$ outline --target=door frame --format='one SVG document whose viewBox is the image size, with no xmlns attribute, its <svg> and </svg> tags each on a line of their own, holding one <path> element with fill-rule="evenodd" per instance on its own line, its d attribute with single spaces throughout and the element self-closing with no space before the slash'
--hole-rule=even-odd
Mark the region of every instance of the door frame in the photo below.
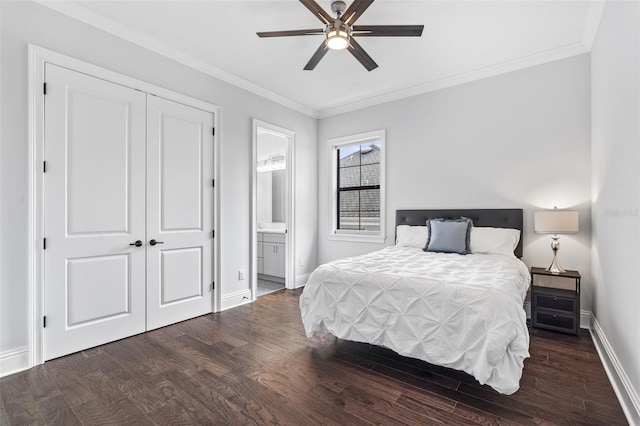
<svg viewBox="0 0 640 426">
<path fill-rule="evenodd" d="M 214 114 L 214 127 L 219 128 L 220 107 L 216 105 L 109 70 L 30 43 L 28 49 L 28 122 L 29 131 L 28 140 L 29 176 L 28 211 L 28 303 L 29 307 L 28 342 L 28 360 L 29 368 L 44 362 L 43 351 L 44 280 L 44 262 L 43 241 L 45 237 L 44 228 L 44 175 L 43 171 L 44 151 L 44 102 L 45 64 L 50 63 L 160 97 Z M 219 184 L 214 186 L 214 227 L 217 232 L 214 239 L 213 255 L 214 281 L 220 283 L 220 230 L 219 221 L 221 216 L 219 197 L 220 191 Z M 220 135 L 214 134 L 214 157 L 213 162 L 215 181 L 220 182 Z M 220 311 L 221 289 L 219 284 L 214 291 L 214 312 Z"/>
<path fill-rule="evenodd" d="M 285 274 L 285 285 L 287 289 L 295 289 L 295 283 L 295 194 L 295 132 L 290 130 L 258 119 L 252 118 L 252 135 L 253 133 L 251 168 L 252 177 L 251 184 L 252 188 L 251 203 L 251 232 L 250 236 L 251 256 L 250 260 L 251 270 L 251 285 L 252 301 L 257 301 L 257 200 L 257 155 L 258 129 L 282 138 L 287 139 L 286 158 L 286 175 L 287 189 L 286 214 L 287 218 L 286 223 L 287 231 L 285 235 L 286 247 Z"/>
</svg>

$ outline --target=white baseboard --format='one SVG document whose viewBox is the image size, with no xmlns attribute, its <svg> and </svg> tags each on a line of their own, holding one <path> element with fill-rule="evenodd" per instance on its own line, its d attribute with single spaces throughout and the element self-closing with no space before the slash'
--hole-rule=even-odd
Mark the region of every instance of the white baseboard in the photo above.
<svg viewBox="0 0 640 426">
<path fill-rule="evenodd" d="M 248 289 L 226 294 L 221 296 L 221 311 L 236 307 L 244 304 L 249 303 L 252 301 L 250 289 Z"/>
<path fill-rule="evenodd" d="M 298 288 L 303 287 L 306 283 L 311 274 L 309 273 L 306 274 L 304 274 L 296 276 L 294 289 L 295 288 Z"/>
<path fill-rule="evenodd" d="M 640 400 L 638 392 L 634 387 L 621 364 L 602 329 L 594 315 L 591 315 L 591 333 L 594 343 L 609 379 L 621 405 L 627 419 L 631 425 L 640 425 Z"/>
<path fill-rule="evenodd" d="M 6 376 L 25 370 L 29 368 L 29 354 L 28 347 L 21 347 L 0 353 L 0 377 Z"/>
<path fill-rule="evenodd" d="M 580 313 L 580 328 L 585 329 L 591 329 L 591 324 L 592 312 L 590 311 L 581 310 Z"/>
<path fill-rule="evenodd" d="M 592 315 L 591 311 L 581 310 L 580 313 L 580 329 L 590 329 Z M 524 307 L 526 314 L 526 318 L 530 320 L 531 318 L 531 302 L 525 302 Z"/>
</svg>

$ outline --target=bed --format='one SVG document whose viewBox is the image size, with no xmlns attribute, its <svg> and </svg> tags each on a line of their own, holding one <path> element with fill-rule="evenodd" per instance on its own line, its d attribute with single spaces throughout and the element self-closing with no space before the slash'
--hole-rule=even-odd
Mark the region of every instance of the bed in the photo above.
<svg viewBox="0 0 640 426">
<path fill-rule="evenodd" d="M 341 339 L 384 346 L 404 356 L 420 359 L 433 364 L 464 371 L 474 376 L 479 383 L 488 385 L 500 393 L 511 394 L 518 390 L 524 361 L 529 355 L 529 337 L 523 305 L 530 281 L 528 269 L 519 259 L 522 255 L 522 237 L 509 248 L 510 253 L 489 251 L 464 255 L 452 253 L 426 252 L 417 245 L 398 244 L 367 254 L 333 261 L 318 267 L 311 275 L 300 298 L 301 315 L 306 334 L 310 339 L 317 333 L 329 333 Z M 469 217 L 476 232 L 495 230 L 521 235 L 523 220 L 522 209 L 481 209 L 477 210 L 400 210 L 396 212 L 396 229 L 421 230 L 428 219 Z"/>
</svg>

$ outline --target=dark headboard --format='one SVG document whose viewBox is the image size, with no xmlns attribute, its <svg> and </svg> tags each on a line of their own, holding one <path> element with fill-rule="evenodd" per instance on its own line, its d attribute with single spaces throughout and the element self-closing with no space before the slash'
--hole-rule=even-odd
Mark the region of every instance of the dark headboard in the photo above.
<svg viewBox="0 0 640 426">
<path fill-rule="evenodd" d="M 462 216 L 470 218 L 473 222 L 474 226 L 483 227 L 492 227 L 517 229 L 521 231 L 520 241 L 513 253 L 520 259 L 523 253 L 523 209 L 459 209 L 457 210 L 396 210 L 396 226 L 400 225 L 423 226 L 426 224 L 426 220 L 437 218 L 458 218 Z"/>
</svg>

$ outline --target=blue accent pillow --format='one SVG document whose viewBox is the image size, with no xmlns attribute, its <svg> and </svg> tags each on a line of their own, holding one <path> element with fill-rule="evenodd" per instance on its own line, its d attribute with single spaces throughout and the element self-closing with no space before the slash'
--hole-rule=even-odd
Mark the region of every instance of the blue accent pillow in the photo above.
<svg viewBox="0 0 640 426">
<path fill-rule="evenodd" d="M 423 250 L 427 252 L 433 252 L 456 253 L 463 255 L 470 253 L 470 235 L 473 224 L 470 218 L 462 217 L 458 219 L 449 219 L 439 218 L 427 220 L 428 234 L 427 244 Z"/>
</svg>

